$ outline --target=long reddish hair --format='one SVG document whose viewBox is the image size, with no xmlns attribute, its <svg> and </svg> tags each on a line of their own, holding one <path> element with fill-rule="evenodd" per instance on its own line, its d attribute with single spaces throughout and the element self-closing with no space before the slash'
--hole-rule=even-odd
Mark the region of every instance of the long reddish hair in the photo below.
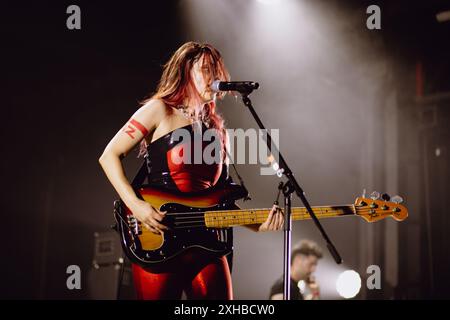
<svg viewBox="0 0 450 320">
<path fill-rule="evenodd" d="M 173 54 L 169 60 L 163 67 L 163 72 L 155 94 L 141 103 L 144 104 L 153 99 L 161 99 L 165 104 L 178 109 L 182 106 L 187 96 L 195 101 L 195 114 L 198 119 L 202 118 L 210 127 L 217 129 L 225 149 L 225 132 L 224 121 L 220 114 L 216 113 L 216 105 L 214 101 L 204 104 L 201 103 L 201 98 L 196 90 L 191 78 L 191 71 L 193 64 L 201 59 L 209 65 L 214 80 L 226 81 L 230 81 L 230 76 L 224 64 L 223 58 L 218 50 L 209 44 L 190 41 L 184 44 Z M 139 156 L 147 153 L 147 144 L 144 138 L 141 143 Z M 226 92 L 221 92 L 216 95 L 221 99 L 225 96 Z"/>
</svg>

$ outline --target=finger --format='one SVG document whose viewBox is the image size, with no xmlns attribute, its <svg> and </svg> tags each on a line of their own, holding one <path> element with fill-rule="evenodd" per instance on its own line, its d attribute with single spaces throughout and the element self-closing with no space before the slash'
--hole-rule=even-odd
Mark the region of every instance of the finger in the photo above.
<svg viewBox="0 0 450 320">
<path fill-rule="evenodd" d="M 273 219 L 274 210 L 270 210 L 268 216 L 265 221 L 265 222 L 261 224 L 260 229 L 262 231 L 266 231 L 270 230 L 270 225 Z"/>
<path fill-rule="evenodd" d="M 265 222 L 263 222 L 268 224 L 266 225 L 270 225 L 270 223 L 273 219 L 274 210 L 271 210 L 270 209 L 269 214 Z"/>
<path fill-rule="evenodd" d="M 146 223 L 144 223 L 144 226 L 148 229 L 153 233 L 158 234 L 160 233 L 157 229 L 150 225 Z"/>
<path fill-rule="evenodd" d="M 145 218 L 143 222 L 144 223 L 149 226 L 153 227 L 153 222 L 151 216 L 149 216 Z"/>
<path fill-rule="evenodd" d="M 156 225 L 157 222 L 150 216 L 146 218 L 143 223 L 154 233 L 159 234 L 160 232 L 160 231 Z"/>
<path fill-rule="evenodd" d="M 284 224 L 284 221 L 283 216 L 280 215 L 280 221 L 278 226 L 278 230 L 282 229 Z"/>
<path fill-rule="evenodd" d="M 274 224 L 276 220 L 276 212 L 273 210 L 271 210 L 272 214 L 270 220 L 269 219 L 268 224 L 269 230 L 273 230 Z"/>
<path fill-rule="evenodd" d="M 168 230 L 168 227 L 160 223 L 155 219 L 153 217 L 150 219 L 154 220 L 152 222 L 152 226 L 153 226 L 158 229 L 162 231 L 163 230 Z"/>
<path fill-rule="evenodd" d="M 165 216 L 156 212 L 156 214 L 153 214 L 152 217 L 153 218 L 157 221 L 159 222 L 163 222 L 161 221 L 163 220 Z"/>
<path fill-rule="evenodd" d="M 165 211 L 163 212 L 155 212 L 158 213 L 154 215 L 154 217 L 157 221 L 162 222 L 163 222 L 166 217 L 166 213 L 168 212 Z"/>
<path fill-rule="evenodd" d="M 279 221 L 279 214 L 277 210 L 274 215 L 274 219 L 273 230 L 277 230 L 278 229 Z"/>
<path fill-rule="evenodd" d="M 278 207 L 277 207 L 275 212 L 274 215 L 275 219 L 274 230 L 279 230 L 279 227 L 282 221 L 282 217 L 279 210 L 281 209 Z"/>
<path fill-rule="evenodd" d="M 284 223 L 284 216 L 282 211 L 281 208 L 279 208 L 278 213 L 279 220 L 278 229 L 281 229 Z"/>
<path fill-rule="evenodd" d="M 275 220 L 274 230 L 279 230 L 281 222 L 281 216 L 279 210 L 278 212 L 278 208 L 275 215 L 276 217 L 276 222 Z"/>
<path fill-rule="evenodd" d="M 280 220 L 279 229 L 282 229 L 284 225 L 285 222 L 283 217 L 281 216 Z"/>
<path fill-rule="evenodd" d="M 166 216 L 167 211 L 160 211 L 160 210 L 153 207 L 152 207 L 154 210 L 155 211 L 159 214 L 164 216 L 165 214 Z"/>
<path fill-rule="evenodd" d="M 276 225 L 276 214 L 274 210 L 271 217 L 271 220 L 269 222 L 269 230 L 274 230 L 274 229 Z"/>
</svg>

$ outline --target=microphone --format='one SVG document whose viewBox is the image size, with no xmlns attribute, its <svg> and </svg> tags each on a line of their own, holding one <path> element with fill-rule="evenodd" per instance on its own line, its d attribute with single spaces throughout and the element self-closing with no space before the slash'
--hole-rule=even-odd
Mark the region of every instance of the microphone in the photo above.
<svg viewBox="0 0 450 320">
<path fill-rule="evenodd" d="M 248 93 L 256 89 L 258 89 L 259 85 L 259 83 L 250 81 L 237 81 L 225 82 L 217 80 L 212 83 L 211 88 L 214 92 L 225 91 L 234 91 Z"/>
</svg>

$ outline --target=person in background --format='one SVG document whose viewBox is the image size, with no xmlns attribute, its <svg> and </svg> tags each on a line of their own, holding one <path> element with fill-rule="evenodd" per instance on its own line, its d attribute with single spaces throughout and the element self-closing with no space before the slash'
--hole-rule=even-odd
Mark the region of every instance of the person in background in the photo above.
<svg viewBox="0 0 450 320">
<path fill-rule="evenodd" d="M 293 249 L 291 255 L 291 262 L 290 297 L 291 300 L 318 300 L 320 297 L 320 291 L 318 283 L 315 280 L 314 273 L 318 264 L 319 259 L 323 256 L 322 251 L 318 245 L 314 242 L 309 240 L 301 240 Z M 272 286 L 270 292 L 270 300 L 283 300 L 283 277 L 280 277 Z"/>
</svg>

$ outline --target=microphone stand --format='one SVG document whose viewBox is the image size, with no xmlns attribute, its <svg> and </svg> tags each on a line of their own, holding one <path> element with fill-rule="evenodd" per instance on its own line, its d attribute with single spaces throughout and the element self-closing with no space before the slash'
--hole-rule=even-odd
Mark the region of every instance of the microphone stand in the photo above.
<svg viewBox="0 0 450 320">
<path fill-rule="evenodd" d="M 316 226 L 319 230 L 327 245 L 327 247 L 337 264 L 342 264 L 342 259 L 323 228 L 310 206 L 305 196 L 304 192 L 298 183 L 289 167 L 284 159 L 277 146 L 272 145 L 272 140 L 270 135 L 267 131 L 256 112 L 248 95 L 254 90 L 251 88 L 247 88 L 249 89 L 240 91 L 241 96 L 244 104 L 249 110 L 260 128 L 266 132 L 267 132 L 267 139 L 265 142 L 273 157 L 274 151 L 279 157 L 277 175 L 281 178 L 283 174 L 288 180 L 285 184 L 279 187 L 283 190 L 285 209 L 284 238 L 284 268 L 283 272 L 284 290 L 284 300 L 290 300 L 290 274 L 291 240 L 291 230 L 292 224 L 291 213 L 292 205 L 291 207 L 292 193 L 295 193 L 300 199 L 304 205 Z"/>
</svg>

